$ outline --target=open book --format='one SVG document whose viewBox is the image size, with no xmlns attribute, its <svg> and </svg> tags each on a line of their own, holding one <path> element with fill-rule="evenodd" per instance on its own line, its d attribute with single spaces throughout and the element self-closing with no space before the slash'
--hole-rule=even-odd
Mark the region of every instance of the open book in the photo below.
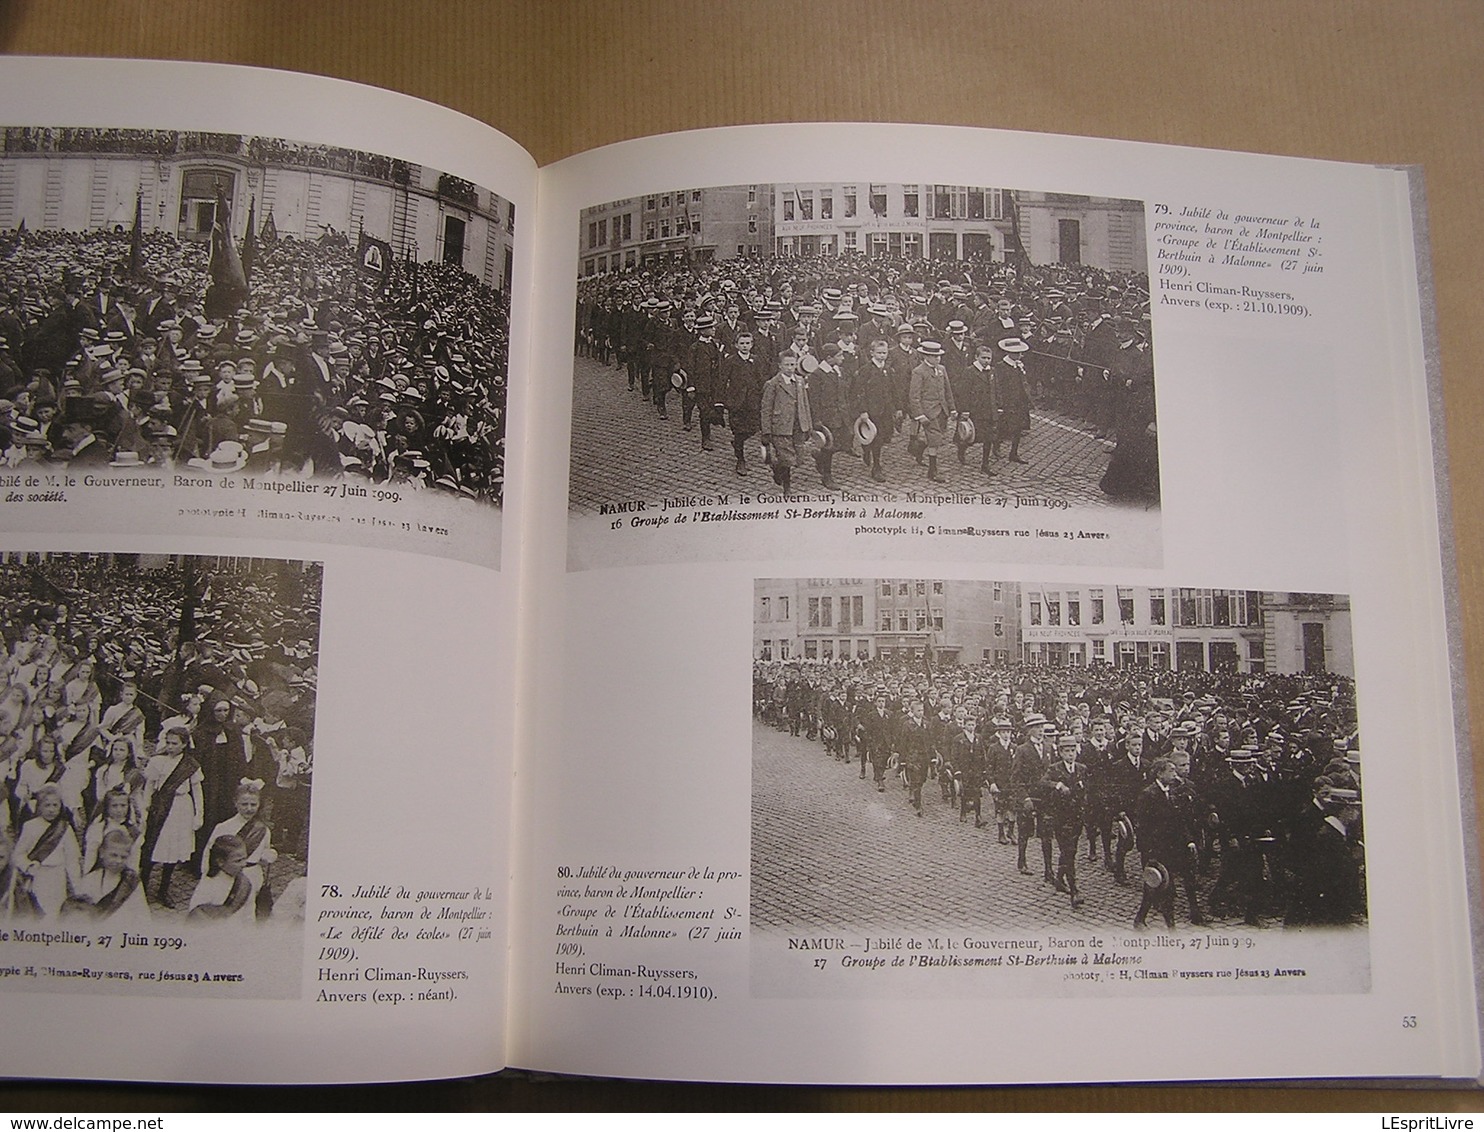
<svg viewBox="0 0 1484 1132">
<path fill-rule="evenodd" d="M 1480 1057 L 1467 870 L 1473 810 L 1449 606 L 1451 566 L 1417 171 L 952 128 L 824 125 L 743 128 L 626 142 L 544 168 L 491 128 L 401 95 L 298 75 L 190 65 L 6 59 L 0 168 L 1 610 L 0 1064 L 8 1075 L 236 1082 L 385 1081 L 524 1069 L 631 1077 L 879 1083 L 1478 1077 Z"/>
</svg>

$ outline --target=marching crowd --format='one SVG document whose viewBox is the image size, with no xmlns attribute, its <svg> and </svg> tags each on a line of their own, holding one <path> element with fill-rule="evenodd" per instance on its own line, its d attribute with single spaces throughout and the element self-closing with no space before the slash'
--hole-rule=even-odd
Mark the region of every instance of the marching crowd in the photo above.
<svg viewBox="0 0 1484 1132">
<path fill-rule="evenodd" d="M 76 560 L 0 566 L 0 877 L 0 921 L 104 920 L 128 928 L 165 916 L 240 927 L 302 915 L 302 878 L 307 858 L 320 589 L 317 566 L 217 570 L 195 561 L 145 571 L 134 561 L 111 564 Z"/>
<path fill-rule="evenodd" d="M 860 454 L 869 480 L 883 483 L 882 450 L 900 432 L 927 483 L 945 482 L 940 462 L 953 450 L 962 465 L 977 445 L 979 474 L 987 481 L 997 474 L 996 461 L 1026 464 L 1020 448 L 1038 406 L 1080 421 L 1097 437 L 1118 441 L 1100 485 L 1108 496 L 1152 503 L 1158 500 L 1158 463 L 1147 276 L 1068 265 L 1029 266 L 973 261 L 866 257 L 853 253 L 831 258 L 769 257 L 624 270 L 579 281 L 576 352 L 627 371 L 628 389 L 654 404 L 656 422 L 669 420 L 672 396 L 679 396 L 682 429 L 699 428 L 699 450 L 712 452 L 714 427 L 728 427 L 736 475 L 749 475 L 747 440 L 756 436 L 774 481 L 788 494 L 795 469 L 812 457 L 820 489 L 837 491 L 835 454 Z"/>
<path fill-rule="evenodd" d="M 1019 873 L 1035 877 L 1031 845 L 1038 842 L 1041 881 L 1081 908 L 1089 870 L 1100 861 L 1108 880 L 1139 894 L 1132 925 L 1144 928 L 1152 911 L 1174 928 L 1178 887 L 1191 923 L 1204 924 L 1212 914 L 1257 927 L 1280 917 L 1285 927 L 1352 924 L 1366 920 L 1359 747 L 1352 679 L 1333 675 L 1280 675 L 1162 671 L 1101 665 L 1069 670 L 990 665 L 934 669 L 887 662 L 810 663 L 757 661 L 754 668 L 754 712 L 763 722 L 820 743 L 824 751 L 882 792 L 899 777 L 913 811 L 921 817 L 928 783 L 936 779 L 942 802 L 978 828 L 995 827 L 998 844 L 1015 853 Z"/>
<path fill-rule="evenodd" d="M 248 284 L 242 307 L 215 298 L 208 247 L 161 232 L 142 236 L 134 253 L 128 231 L 14 232 L 0 238 L 0 466 L 48 465 L 345 477 L 438 490 L 497 503 L 503 498 L 509 299 L 453 265 L 378 261 L 378 274 L 365 271 L 348 237 L 331 231 L 315 243 L 276 237 L 265 221 L 263 238 L 244 262 Z"/>
</svg>

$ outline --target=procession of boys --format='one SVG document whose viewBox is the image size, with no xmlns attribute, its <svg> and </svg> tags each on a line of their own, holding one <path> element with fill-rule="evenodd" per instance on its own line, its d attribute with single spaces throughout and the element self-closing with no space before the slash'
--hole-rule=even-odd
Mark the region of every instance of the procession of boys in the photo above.
<svg viewBox="0 0 1484 1132">
<path fill-rule="evenodd" d="M 754 662 L 754 907 L 788 904 L 819 926 L 882 920 L 882 892 L 903 893 L 903 878 L 917 877 L 922 902 L 932 901 L 941 878 L 975 923 L 1014 927 L 1033 911 L 1048 924 L 1170 929 L 1189 926 L 1309 928 L 1366 922 L 1360 756 L 1353 679 L 1325 673 L 1271 674 L 1115 668 L 1101 663 L 1073 670 L 1014 664 L 930 667 L 921 660 Z M 918 910 L 904 904 L 874 926 L 909 922 Z M 874 909 L 851 907 L 844 890 L 867 893 Z M 789 814 L 828 814 L 811 830 Z M 811 876 L 788 880 L 806 858 Z M 903 844 L 922 848 L 923 860 L 908 858 Z M 798 882 L 806 891 L 775 891 Z"/>
<path fill-rule="evenodd" d="M 658 464 L 660 435 L 668 429 L 691 433 L 695 476 L 723 474 L 737 488 L 766 489 L 769 477 L 783 495 L 953 484 L 983 490 L 1011 481 L 1021 490 L 1049 484 L 1048 468 L 1036 468 L 1028 456 L 1038 443 L 1076 436 L 1087 443 L 1080 473 L 1095 500 L 1158 505 L 1159 485 L 1147 276 L 1081 266 L 844 255 L 825 258 L 786 255 L 628 269 L 579 281 L 576 349 L 579 357 L 619 371 L 613 394 L 644 403 L 654 444 L 640 447 L 640 460 Z M 579 466 L 594 451 L 574 437 L 574 478 L 596 470 Z M 894 448 L 905 450 L 907 460 L 882 458 Z M 682 474 L 671 490 L 694 487 Z M 620 458 L 611 444 L 599 461 Z"/>
</svg>

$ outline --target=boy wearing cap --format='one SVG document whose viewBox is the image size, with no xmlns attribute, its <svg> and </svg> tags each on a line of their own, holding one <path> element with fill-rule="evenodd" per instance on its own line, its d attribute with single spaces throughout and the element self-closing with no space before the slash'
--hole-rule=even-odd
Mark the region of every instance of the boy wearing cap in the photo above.
<svg viewBox="0 0 1484 1132">
<path fill-rule="evenodd" d="M 952 388 L 945 367 L 940 363 L 944 353 L 942 346 L 934 341 L 926 341 L 918 348 L 922 361 L 912 372 L 909 387 L 909 408 L 913 419 L 923 431 L 929 480 L 938 483 L 945 482 L 938 469 L 938 453 L 950 423 L 956 420 L 957 412 Z"/>
</svg>

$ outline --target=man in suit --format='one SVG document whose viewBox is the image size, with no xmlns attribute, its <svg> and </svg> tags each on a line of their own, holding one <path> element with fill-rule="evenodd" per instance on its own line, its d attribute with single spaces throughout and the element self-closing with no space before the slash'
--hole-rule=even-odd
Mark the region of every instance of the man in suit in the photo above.
<svg viewBox="0 0 1484 1132">
<path fill-rule="evenodd" d="M 746 440 L 759 431 L 762 390 L 767 379 L 761 362 L 753 349 L 753 334 L 744 328 L 736 337 L 734 347 L 723 354 L 720 373 L 722 399 L 726 405 L 738 475 L 748 475 L 744 445 Z"/>
<path fill-rule="evenodd" d="M 720 398 L 721 381 L 720 374 L 723 352 L 715 336 L 715 317 L 708 313 L 697 318 L 695 325 L 696 338 L 690 348 L 687 368 L 689 377 L 682 399 L 684 431 L 690 431 L 693 410 L 698 411 L 701 433 L 701 450 L 712 451 L 711 434 L 715 404 Z"/>
<path fill-rule="evenodd" d="M 872 481 L 881 482 L 886 478 L 881 469 L 881 452 L 892 436 L 894 420 L 894 404 L 889 364 L 890 345 L 883 339 L 876 339 L 870 343 L 868 358 L 858 368 L 851 399 L 855 416 L 865 415 L 875 427 L 876 433 L 870 443 L 864 446 L 863 456 L 870 468 Z"/>
<path fill-rule="evenodd" d="M 1082 827 L 1085 821 L 1088 791 L 1086 766 L 1077 761 L 1079 741 L 1074 732 L 1063 732 L 1058 739 L 1058 757 L 1048 765 L 1041 782 L 1042 818 L 1049 822 L 1057 844 L 1058 860 L 1054 883 L 1058 891 L 1069 894 L 1073 908 L 1081 907 L 1083 900 L 1078 894 L 1076 872 L 1077 849 Z"/>
<path fill-rule="evenodd" d="M 1011 769 L 1008 801 L 1017 817 L 1017 867 L 1023 875 L 1032 875 L 1026 860 L 1026 849 L 1036 822 L 1036 794 L 1039 783 L 1044 774 L 1048 756 L 1044 748 L 1045 717 L 1039 713 L 1031 713 L 1025 717 L 1023 726 L 1026 739 L 1015 748 Z M 1048 841 L 1046 845 L 1043 877 L 1048 881 L 1052 881 Z"/>
<path fill-rule="evenodd" d="M 1154 783 L 1139 794 L 1137 823 L 1138 841 L 1145 870 L 1160 867 L 1161 877 L 1157 885 L 1151 885 L 1147 875 L 1140 905 L 1133 922 L 1135 927 L 1145 927 L 1150 908 L 1157 906 L 1169 927 L 1174 928 L 1175 880 L 1184 881 L 1193 924 L 1206 922 L 1200 911 L 1194 878 L 1194 862 L 1196 854 L 1196 835 L 1190 795 L 1172 760 L 1162 757 L 1154 763 Z"/>
<path fill-rule="evenodd" d="M 929 480 L 936 483 L 945 482 L 938 469 L 938 453 L 945 440 L 950 425 L 956 420 L 957 410 L 946 369 L 941 363 L 944 353 L 942 346 L 934 341 L 926 341 L 918 348 L 922 361 L 912 372 L 909 385 L 909 410 L 916 425 L 922 429 Z"/>
</svg>

